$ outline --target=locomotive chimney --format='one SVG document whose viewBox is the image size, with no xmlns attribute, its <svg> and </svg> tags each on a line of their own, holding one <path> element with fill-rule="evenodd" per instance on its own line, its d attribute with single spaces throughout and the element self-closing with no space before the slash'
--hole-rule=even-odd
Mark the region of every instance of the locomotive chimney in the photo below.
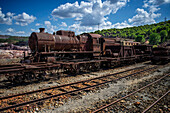
<svg viewBox="0 0 170 113">
<path fill-rule="evenodd" d="M 44 33 L 45 32 L 45 28 L 39 28 L 40 32 L 40 33 Z"/>
</svg>

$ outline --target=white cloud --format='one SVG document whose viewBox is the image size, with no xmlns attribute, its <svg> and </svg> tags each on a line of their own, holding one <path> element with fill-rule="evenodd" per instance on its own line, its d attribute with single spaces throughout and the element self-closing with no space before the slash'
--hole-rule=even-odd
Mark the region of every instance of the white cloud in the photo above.
<svg viewBox="0 0 170 113">
<path fill-rule="evenodd" d="M 74 19 L 80 21 L 81 24 L 79 25 L 84 26 L 93 26 L 107 22 L 107 16 L 111 14 L 112 12 L 113 14 L 115 13 L 121 8 L 126 5 L 129 0 L 107 0 L 103 2 L 101 1 L 103 0 L 89 0 L 89 2 L 87 2 L 81 1 L 80 4 L 76 1 L 77 2 L 70 4 L 72 3 L 67 3 L 56 8 L 52 11 L 52 15 L 53 17 L 64 18 L 76 18 Z"/>
<path fill-rule="evenodd" d="M 132 25 L 128 24 L 127 21 L 125 21 L 121 23 L 112 24 L 110 21 L 106 21 L 108 22 L 105 22 L 101 24 L 98 26 L 99 25 L 93 26 L 81 26 L 81 25 L 77 23 L 70 26 L 69 25 L 69 30 L 74 31 L 77 33 L 75 34 L 80 34 L 86 32 L 93 32 L 99 29 L 99 30 L 106 29 L 115 28 L 119 28 L 132 27 Z"/>
<path fill-rule="evenodd" d="M 114 4 L 118 2 L 120 0 L 108 0 L 106 1 L 110 1 L 111 4 Z"/>
<path fill-rule="evenodd" d="M 125 21 L 121 23 L 117 23 L 113 25 L 114 28 L 118 28 L 119 29 L 128 27 L 132 27 L 132 25 L 128 24 L 127 21 Z"/>
<path fill-rule="evenodd" d="M 67 3 L 56 8 L 52 11 L 52 17 L 64 19 L 65 18 L 72 18 L 77 22 L 67 27 L 71 30 L 74 31 L 78 34 L 82 33 L 83 32 L 88 32 L 98 30 L 98 26 L 99 24 L 99 29 L 103 29 L 116 28 L 122 28 L 135 26 L 147 24 L 155 23 L 155 18 L 156 18 L 162 15 L 160 13 L 156 13 L 159 9 L 160 11 L 159 5 L 163 4 L 170 3 L 170 0 L 144 0 L 144 4 L 143 6 L 144 8 L 148 8 L 148 11 L 144 9 L 140 8 L 137 8 L 136 11 L 137 14 L 130 18 L 126 21 L 119 23 L 112 24 L 109 20 L 108 16 L 112 13 L 113 14 L 114 14 L 120 9 L 126 5 L 130 0 L 88 0 L 87 2 L 81 1 L 79 4 L 77 1 L 74 3 Z"/>
<path fill-rule="evenodd" d="M 98 26 L 99 25 L 93 26 L 81 26 L 79 22 L 79 24 L 77 23 L 74 24 L 69 26 L 69 30 L 74 31 L 77 33 L 75 34 L 80 34 L 86 32 L 93 32 L 97 30 L 107 29 L 114 28 L 119 28 L 120 29 L 121 28 L 132 27 L 132 25 L 128 24 L 127 21 L 125 21 L 121 23 L 117 23 L 113 24 L 109 21 L 105 22 L 101 24 Z"/>
<path fill-rule="evenodd" d="M 149 8 L 150 13 L 151 12 L 155 12 L 161 9 L 159 8 L 158 7 L 163 4 L 167 4 L 170 3 L 170 0 L 145 0 L 144 3 L 143 7 L 145 8 Z"/>
<path fill-rule="evenodd" d="M 14 29 L 13 28 L 9 28 L 5 31 L 8 33 L 14 33 Z"/>
<path fill-rule="evenodd" d="M 13 17 L 14 15 L 14 13 L 8 12 L 6 15 L 6 17 Z"/>
<path fill-rule="evenodd" d="M 67 3 L 63 5 L 61 5 L 53 10 L 52 12 L 52 16 L 60 18 L 73 18 L 79 16 L 77 17 L 81 17 L 83 14 L 84 13 L 89 12 L 90 10 L 91 5 L 92 7 L 92 3 L 82 1 L 80 4 L 80 6 L 77 1 L 75 3 L 71 4 L 72 3 Z"/>
<path fill-rule="evenodd" d="M 52 25 L 50 21 L 44 21 L 44 23 L 47 29 L 47 32 L 54 32 L 55 30 L 56 28 L 57 30 L 57 27 L 53 25 Z"/>
<path fill-rule="evenodd" d="M 67 3 L 56 8 L 52 11 L 52 16 L 55 17 L 63 19 L 66 18 L 74 18 L 75 21 L 77 21 L 73 24 L 67 27 L 70 29 L 68 30 L 75 31 L 77 35 L 78 34 L 85 32 L 89 32 L 93 31 L 98 30 L 98 24 L 100 30 L 103 29 L 108 29 L 114 27 L 114 26 L 118 28 L 129 27 L 131 26 L 126 22 L 124 23 L 117 23 L 113 25 L 109 20 L 108 22 L 108 15 L 116 13 L 119 9 L 125 6 L 129 0 L 107 0 L 103 2 L 101 1 L 103 0 L 90 0 L 87 2 L 81 1 L 80 4 L 77 2 L 70 4 L 72 3 Z"/>
<path fill-rule="evenodd" d="M 0 10 L 0 24 L 4 24 L 11 25 L 12 23 L 12 18 L 14 14 L 14 13 L 9 12 L 5 15 L 6 14 L 3 14 L 1 10 L 3 9 L 1 7 Z"/>
<path fill-rule="evenodd" d="M 150 3 L 148 4 L 159 5 L 169 3 L 170 3 L 170 0 L 146 0 L 146 2 Z"/>
<path fill-rule="evenodd" d="M 155 18 L 159 17 L 162 15 L 159 13 L 155 13 L 160 10 L 159 6 L 163 4 L 167 4 L 170 3 L 170 0 L 144 0 L 144 4 L 143 6 L 144 8 L 148 8 L 149 11 L 148 12 L 143 9 L 138 8 L 136 11 L 137 13 L 138 14 L 134 16 L 131 18 L 127 20 L 131 23 L 133 24 L 131 25 L 139 25 L 148 24 L 155 23 Z"/>
<path fill-rule="evenodd" d="M 19 31 L 15 33 L 19 34 L 25 34 L 25 32 L 23 31 Z"/>
<path fill-rule="evenodd" d="M 45 21 L 45 23 L 44 21 L 45 25 L 50 26 L 51 24 L 51 22 L 49 21 Z"/>
<path fill-rule="evenodd" d="M 61 22 L 61 25 L 59 26 L 66 27 L 67 27 L 67 24 L 65 22 Z"/>
<path fill-rule="evenodd" d="M 11 34 L 9 35 L 13 34 L 12 35 L 25 34 L 25 31 L 16 31 L 12 28 L 8 28 L 7 30 L 6 28 L 6 33 Z"/>
<path fill-rule="evenodd" d="M 31 31 L 34 32 L 37 30 L 31 28 Z"/>
<path fill-rule="evenodd" d="M 68 29 L 75 32 L 76 34 L 77 35 L 85 32 L 89 32 L 97 30 L 97 25 L 96 27 L 92 26 L 94 27 L 88 26 L 81 26 L 80 24 L 76 23 L 72 25 L 71 25 L 67 28 L 70 28 Z"/>
<path fill-rule="evenodd" d="M 0 8 L 0 24 L 4 24 L 11 25 L 14 18 L 14 20 L 16 20 L 15 24 L 18 25 L 25 26 L 33 22 L 35 22 L 33 21 L 37 18 L 32 15 L 28 15 L 28 14 L 24 12 L 21 14 L 15 15 L 15 14 L 10 12 L 6 13 L 6 15 L 2 13 L 2 8 Z"/>
<path fill-rule="evenodd" d="M 129 23 L 132 23 L 132 25 L 141 25 L 155 23 L 154 17 L 155 18 L 156 18 L 160 16 L 161 14 L 158 13 L 156 14 L 152 12 L 153 13 L 149 13 L 143 9 L 138 8 L 136 9 L 137 15 L 133 16 L 133 17 L 128 19 Z"/>
<path fill-rule="evenodd" d="M 36 23 L 35 26 L 40 26 L 41 24 L 40 23 Z"/>
<path fill-rule="evenodd" d="M 158 11 L 159 10 L 161 9 L 156 6 L 152 5 L 150 6 L 149 7 L 149 12 L 153 13 Z"/>
<path fill-rule="evenodd" d="M 31 31 L 34 32 L 39 32 L 39 29 L 32 29 L 31 27 Z"/>
<path fill-rule="evenodd" d="M 33 22 L 35 22 L 33 21 L 37 18 L 32 15 L 31 16 L 24 12 L 21 14 L 16 15 L 18 16 L 14 16 L 14 18 L 16 21 L 16 23 L 15 24 L 23 26 L 25 26 Z"/>
</svg>

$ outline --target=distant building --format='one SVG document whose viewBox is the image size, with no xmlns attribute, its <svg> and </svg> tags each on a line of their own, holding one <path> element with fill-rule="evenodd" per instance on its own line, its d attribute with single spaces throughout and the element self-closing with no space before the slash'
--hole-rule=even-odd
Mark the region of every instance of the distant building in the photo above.
<svg viewBox="0 0 170 113">
<path fill-rule="evenodd" d="M 4 36 L 0 35 L 0 39 L 8 39 L 10 37 L 8 36 Z"/>
<path fill-rule="evenodd" d="M 149 44 L 149 41 L 147 40 L 146 39 L 145 44 Z"/>
</svg>

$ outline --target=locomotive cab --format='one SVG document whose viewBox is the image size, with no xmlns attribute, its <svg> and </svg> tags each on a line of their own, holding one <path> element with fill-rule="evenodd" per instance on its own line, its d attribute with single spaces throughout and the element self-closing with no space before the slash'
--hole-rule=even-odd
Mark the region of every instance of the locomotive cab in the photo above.
<svg viewBox="0 0 170 113">
<path fill-rule="evenodd" d="M 81 48 L 86 48 L 84 49 L 82 50 L 88 51 L 92 51 L 93 52 L 93 56 L 96 57 L 100 56 L 101 52 L 101 46 L 100 41 L 101 35 L 97 34 L 85 33 L 81 35 L 79 39 L 80 39 L 80 43 L 84 43 L 84 45 L 81 45 Z"/>
</svg>

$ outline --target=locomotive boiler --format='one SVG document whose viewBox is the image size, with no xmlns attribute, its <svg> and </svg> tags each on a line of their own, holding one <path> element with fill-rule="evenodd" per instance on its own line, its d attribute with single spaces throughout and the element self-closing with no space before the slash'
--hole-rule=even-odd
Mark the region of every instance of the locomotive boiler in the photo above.
<svg viewBox="0 0 170 113">
<path fill-rule="evenodd" d="M 75 36 L 75 33 L 72 31 L 65 31 L 61 30 L 54 33 L 53 34 L 45 33 L 45 28 L 40 28 L 40 32 L 39 33 L 33 32 L 29 38 L 29 46 L 31 50 L 31 55 L 29 59 L 32 62 L 42 62 L 40 61 L 54 62 L 58 60 L 79 59 L 90 58 L 91 60 L 94 56 L 94 54 L 98 53 L 99 56 L 100 50 L 99 37 L 101 37 L 101 35 L 95 34 L 89 34 L 89 33 L 78 36 Z"/>
<path fill-rule="evenodd" d="M 66 51 L 75 50 L 79 50 L 80 46 L 79 44 L 79 40 L 75 37 L 75 33 L 71 31 L 65 32 L 67 31 L 63 31 L 61 30 L 56 32 L 57 35 L 53 34 L 46 33 L 44 32 L 45 28 L 40 28 L 40 33 L 37 33 L 33 32 L 29 38 L 29 46 L 32 52 L 42 52 L 59 51 Z"/>
</svg>

